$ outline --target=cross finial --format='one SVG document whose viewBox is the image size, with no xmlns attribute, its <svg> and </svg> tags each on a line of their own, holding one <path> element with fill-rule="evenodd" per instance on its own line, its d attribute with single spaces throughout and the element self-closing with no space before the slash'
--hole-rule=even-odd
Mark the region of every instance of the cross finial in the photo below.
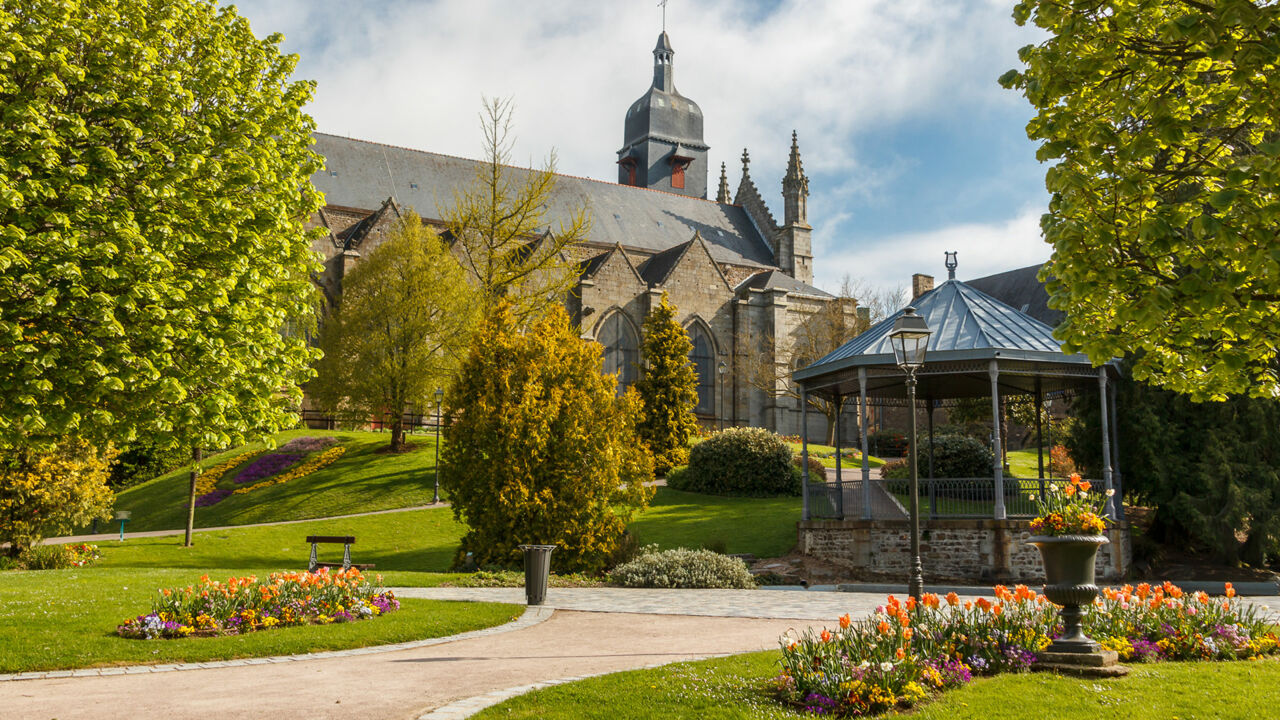
<svg viewBox="0 0 1280 720">
<path fill-rule="evenodd" d="M 948 271 L 948 280 L 955 280 L 955 272 L 958 265 L 957 256 L 957 252 L 953 251 L 944 251 L 945 257 L 946 255 L 945 266 Z"/>
<path fill-rule="evenodd" d="M 662 9 L 662 29 L 664 33 L 665 31 L 666 6 L 669 0 L 661 0 L 658 4 Z"/>
</svg>

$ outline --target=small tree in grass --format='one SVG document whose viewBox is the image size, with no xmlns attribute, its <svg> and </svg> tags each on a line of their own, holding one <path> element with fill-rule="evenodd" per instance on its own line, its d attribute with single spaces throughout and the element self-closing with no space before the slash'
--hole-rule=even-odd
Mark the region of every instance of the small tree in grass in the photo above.
<svg viewBox="0 0 1280 720">
<path fill-rule="evenodd" d="M 652 477 L 651 461 L 634 436 L 640 403 L 632 392 L 618 398 L 615 377 L 603 374 L 599 345 L 582 341 L 560 307 L 523 332 L 510 312 L 500 306 L 474 336 L 469 357 L 464 361 L 447 409 L 450 421 L 443 450 L 441 483 L 450 494 L 454 516 L 469 527 L 458 551 L 458 564 L 469 551 L 477 563 L 510 565 L 520 561 L 520 544 L 556 544 L 553 565 L 559 569 L 594 571 L 602 568 L 635 510 L 645 507 L 653 492 L 643 484 Z"/>
<path fill-rule="evenodd" d="M 83 440 L 66 438 L 54 446 L 26 446 L 4 454 L 0 462 L 0 542 L 8 542 L 7 556 L 16 558 L 51 533 L 66 532 L 95 518 L 106 517 L 114 496 L 106 484 L 114 452 L 99 452 Z"/>
<path fill-rule="evenodd" d="M 416 214 L 409 212 L 391 228 L 388 238 L 345 276 L 341 301 L 322 327 L 321 341 L 324 357 L 318 365 L 318 378 L 312 387 L 315 400 L 329 413 L 361 420 L 383 413 L 390 422 L 392 451 L 404 449 L 403 414 L 412 407 L 425 407 L 435 389 L 449 383 L 468 342 L 475 320 L 475 292 L 468 284 L 464 271 L 434 232 L 424 226 Z"/>
<path fill-rule="evenodd" d="M 685 464 L 688 459 L 688 441 L 698 428 L 694 410 L 697 404 L 697 377 L 689 358 L 692 347 L 688 334 L 676 321 L 676 308 L 664 293 L 661 302 L 646 318 L 643 327 L 642 353 L 645 361 L 635 388 L 641 400 L 641 418 L 637 426 L 638 434 L 648 447 L 653 458 L 655 472 L 663 476 L 673 467 Z"/>
</svg>

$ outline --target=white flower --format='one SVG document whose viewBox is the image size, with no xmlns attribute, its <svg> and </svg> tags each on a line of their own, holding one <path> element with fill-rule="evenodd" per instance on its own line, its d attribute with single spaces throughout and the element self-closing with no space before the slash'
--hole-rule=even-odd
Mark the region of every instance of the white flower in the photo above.
<svg viewBox="0 0 1280 720">
<path fill-rule="evenodd" d="M 880 671 L 887 672 L 893 669 L 894 664 L 889 662 L 883 662 L 879 664 Z"/>
<path fill-rule="evenodd" d="M 1105 493 L 1106 497 L 1111 497 L 1115 495 L 1115 490 L 1113 489 L 1107 489 Z"/>
<path fill-rule="evenodd" d="M 863 668 L 864 669 L 869 667 L 870 665 L 869 661 L 863 660 L 858 666 L 859 668 Z"/>
</svg>

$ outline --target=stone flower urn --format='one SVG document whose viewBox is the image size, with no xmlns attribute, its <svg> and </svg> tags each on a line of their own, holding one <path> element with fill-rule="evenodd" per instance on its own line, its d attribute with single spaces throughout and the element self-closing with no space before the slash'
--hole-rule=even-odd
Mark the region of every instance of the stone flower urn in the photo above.
<svg viewBox="0 0 1280 720">
<path fill-rule="evenodd" d="M 1052 642 L 1047 651 L 1051 653 L 1097 653 L 1100 649 L 1099 644 L 1084 635 L 1081 625 L 1083 616 L 1100 591 L 1095 583 L 1095 558 L 1100 547 L 1110 542 L 1105 535 L 1063 535 L 1059 536 L 1032 536 L 1028 542 L 1038 548 L 1041 554 L 1046 576 L 1045 595 L 1054 603 L 1063 607 L 1060 613 L 1064 630 L 1062 636 Z"/>
</svg>

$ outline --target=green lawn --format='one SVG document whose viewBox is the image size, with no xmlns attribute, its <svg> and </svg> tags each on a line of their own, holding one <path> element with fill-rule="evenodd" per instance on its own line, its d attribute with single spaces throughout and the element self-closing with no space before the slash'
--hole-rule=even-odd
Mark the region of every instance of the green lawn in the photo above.
<svg viewBox="0 0 1280 720">
<path fill-rule="evenodd" d="M 337 650 L 444 636 L 505 623 L 523 612 L 520 606 L 489 603 L 461 603 L 412 599 L 403 600 L 401 610 L 375 619 L 339 625 L 294 627 L 226 637 L 147 641 L 121 638 L 113 634 L 117 625 L 126 619 L 150 611 L 152 597 L 159 588 L 190 584 L 206 570 L 151 570 L 135 568 L 93 568 L 78 570 L 0 573 L 0 673 L 142 663 L 190 662 Z M 212 577 L 221 578 L 242 574 L 239 569 L 207 570 Z"/>
<path fill-rule="evenodd" d="M 830 457 L 816 457 L 824 466 L 834 468 L 836 464 L 834 446 L 810 443 L 808 449 L 812 457 L 817 453 L 830 454 Z M 860 456 L 849 458 L 849 453 L 859 454 L 860 448 L 842 447 L 845 458 L 842 464 L 843 469 L 857 469 L 861 467 L 861 460 Z M 868 456 L 868 463 L 871 468 L 879 467 L 885 464 L 885 460 L 872 456 Z M 795 455 L 801 455 L 802 445 L 798 443 L 788 443 Z"/>
<path fill-rule="evenodd" d="M 375 572 L 388 574 L 388 582 L 406 585 L 434 585 L 457 576 L 425 575 L 447 572 L 464 531 L 447 507 L 332 520 L 319 520 L 289 525 L 231 529 L 196 533 L 194 548 L 183 548 L 181 536 L 127 538 L 124 542 L 99 542 L 103 557 L 100 568 L 182 568 L 197 570 L 214 567 L 257 572 L 305 568 L 310 546 L 303 541 L 307 535 L 354 535 L 358 540 L 351 550 L 354 562 L 376 564 Z M 655 543 L 663 547 L 697 547 L 724 542 L 728 552 L 748 552 L 764 558 L 785 554 L 795 542 L 795 523 L 800 517 L 800 498 L 731 498 L 680 492 L 658 487 L 652 506 L 629 526 L 643 544 Z M 341 546 L 321 546 L 321 560 L 340 560 Z"/>
<path fill-rule="evenodd" d="M 1253 662 L 1207 663 L 1170 663 L 1135 666 L 1132 676 L 1119 680 L 1085 680 L 1035 673 L 980 679 L 908 715 L 923 720 L 1027 720 L 1094 720 L 1099 718 L 1169 720 L 1273 717 L 1280 700 L 1280 663 L 1273 659 Z M 777 705 L 768 692 L 769 679 L 777 674 L 778 652 L 770 651 L 646 670 L 618 673 L 537 691 L 507 701 L 477 714 L 477 720 L 520 719 L 576 720 L 580 719 L 621 720 L 636 718 L 694 718 L 714 720 L 745 720 L 814 717 Z"/>
<path fill-rule="evenodd" d="M 796 543 L 796 525 L 801 515 L 801 499 L 797 497 L 759 498 L 739 498 L 704 495 L 659 488 L 650 508 L 628 526 L 642 544 L 656 543 L 663 548 L 687 547 L 694 548 L 722 543 L 728 553 L 751 553 L 759 557 L 778 557 L 789 551 Z"/>
<path fill-rule="evenodd" d="M 434 487 L 434 436 L 410 436 L 417 449 L 403 454 L 386 454 L 375 452 L 389 443 L 388 433 L 343 431 L 293 430 L 276 435 L 278 445 L 301 435 L 333 435 L 339 437 L 347 452 L 333 464 L 304 477 L 242 495 L 234 495 L 213 506 L 196 509 L 196 527 L 210 527 L 313 518 L 430 504 Z M 122 491 L 116 498 L 115 508 L 133 513 L 127 531 L 181 528 L 185 526 L 190 473 L 184 468 Z M 207 458 L 201 465 L 207 468 L 251 449 L 262 449 L 262 443 L 255 443 Z M 230 470 L 223 482 L 228 482 L 237 470 Z"/>
</svg>

